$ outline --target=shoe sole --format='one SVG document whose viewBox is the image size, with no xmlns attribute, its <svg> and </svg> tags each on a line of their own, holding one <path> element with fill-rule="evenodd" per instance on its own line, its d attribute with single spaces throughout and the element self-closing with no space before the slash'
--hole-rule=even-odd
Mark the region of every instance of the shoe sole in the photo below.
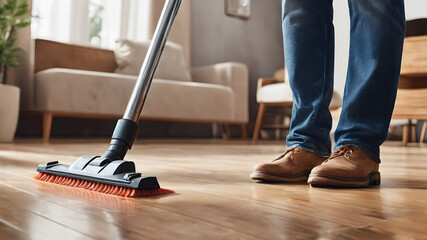
<svg viewBox="0 0 427 240">
<path fill-rule="evenodd" d="M 250 174 L 251 179 L 270 183 L 295 183 L 306 182 L 308 178 L 308 174 L 304 175 L 293 175 L 295 176 L 289 175 L 277 175 L 266 172 L 260 171 L 254 171 L 254 172 Z"/>
<path fill-rule="evenodd" d="M 367 187 L 371 186 L 380 185 L 380 174 L 379 172 L 375 172 L 370 174 L 365 178 L 359 179 L 351 179 L 336 177 L 317 174 L 310 174 L 307 183 L 314 187 L 339 187 L 356 188 Z"/>
</svg>

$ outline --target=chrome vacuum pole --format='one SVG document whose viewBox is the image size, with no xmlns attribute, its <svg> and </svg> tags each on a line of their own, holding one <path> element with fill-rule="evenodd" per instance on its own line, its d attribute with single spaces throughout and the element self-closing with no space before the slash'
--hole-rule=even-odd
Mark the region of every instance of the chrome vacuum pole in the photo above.
<svg viewBox="0 0 427 240">
<path fill-rule="evenodd" d="M 123 117 L 123 118 L 119 120 L 115 128 L 109 148 L 103 155 L 103 159 L 114 160 L 123 159 L 127 152 L 132 146 L 139 132 L 138 122 L 149 91 L 150 86 L 165 45 L 181 3 L 181 0 L 166 0 L 164 7 L 147 53 L 139 74 L 137 81 Z"/>
<path fill-rule="evenodd" d="M 136 84 L 129 102 L 124 115 L 123 118 L 138 122 L 151 84 L 152 79 L 158 64 L 166 42 L 181 2 L 181 0 L 167 0 L 166 2 L 159 21 L 151 43 L 144 61 Z"/>
</svg>

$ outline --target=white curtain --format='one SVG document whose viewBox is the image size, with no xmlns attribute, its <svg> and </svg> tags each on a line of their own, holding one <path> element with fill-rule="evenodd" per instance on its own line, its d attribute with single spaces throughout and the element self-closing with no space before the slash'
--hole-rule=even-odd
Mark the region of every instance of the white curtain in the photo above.
<svg viewBox="0 0 427 240">
<path fill-rule="evenodd" d="M 49 0 L 33 0 L 32 15 L 37 17 L 33 20 L 32 27 L 32 38 L 41 38 L 64 42 L 87 45 L 93 45 L 111 49 L 114 45 L 115 40 L 123 38 L 140 41 L 148 39 L 150 4 L 150 0 Z M 91 37 L 95 33 L 96 37 Z"/>
</svg>

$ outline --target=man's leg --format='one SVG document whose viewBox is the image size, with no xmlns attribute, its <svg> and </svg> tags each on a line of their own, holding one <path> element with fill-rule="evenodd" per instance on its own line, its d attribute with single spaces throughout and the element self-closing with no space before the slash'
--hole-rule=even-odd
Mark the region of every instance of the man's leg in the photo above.
<svg viewBox="0 0 427 240">
<path fill-rule="evenodd" d="M 395 101 L 400 71 L 405 25 L 404 0 L 348 0 L 349 4 L 351 24 L 350 41 L 350 53 L 347 79 L 345 87 L 343 106 L 338 126 L 335 132 L 335 149 L 347 145 L 354 145 L 365 151 L 380 163 L 379 152 L 379 147 L 386 139 Z"/>
<path fill-rule="evenodd" d="M 292 116 L 289 135 L 287 137 L 287 148 L 298 147 L 310 151 L 323 156 L 329 156 L 331 149 L 330 131 L 332 123 L 332 119 L 329 110 L 329 105 L 332 97 L 333 91 L 334 51 L 334 34 L 332 0 L 283 0 L 283 28 L 285 60 L 293 93 L 293 102 Z"/>
<path fill-rule="evenodd" d="M 278 158 L 272 162 L 257 165 L 251 175 L 251 179 L 273 182 L 297 182 L 306 181 L 311 170 L 325 160 L 325 156 L 329 156 L 331 150 L 330 133 L 332 119 L 328 108 L 333 92 L 334 29 L 332 22 L 333 15 L 332 6 L 332 0 L 282 0 L 283 10 L 283 27 L 285 58 L 293 94 L 294 101 L 290 133 L 287 139 L 288 150 Z"/>
<path fill-rule="evenodd" d="M 331 157 L 321 165 L 314 168 L 309 176 L 308 183 L 314 186 L 362 187 L 380 184 L 379 164 L 380 160 L 379 148 L 386 138 L 394 105 L 399 77 L 405 27 L 404 4 L 403 0 L 349 0 L 350 17 L 351 21 L 350 44 L 350 53 L 347 78 L 344 95 L 343 106 L 338 126 L 335 132 L 335 150 Z"/>
</svg>

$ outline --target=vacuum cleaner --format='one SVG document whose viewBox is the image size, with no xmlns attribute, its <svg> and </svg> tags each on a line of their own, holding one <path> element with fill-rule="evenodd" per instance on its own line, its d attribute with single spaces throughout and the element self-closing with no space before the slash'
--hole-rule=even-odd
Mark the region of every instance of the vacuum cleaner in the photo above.
<svg viewBox="0 0 427 240">
<path fill-rule="evenodd" d="M 112 136 L 108 150 L 101 156 L 83 156 L 79 158 L 71 165 L 60 164 L 58 161 L 50 162 L 44 165 L 40 165 L 36 168 L 39 173 L 33 178 L 39 180 L 76 187 L 85 188 L 89 190 L 95 191 L 127 197 L 133 197 L 150 196 L 162 194 L 173 193 L 172 190 L 161 188 L 155 176 L 144 176 L 140 173 L 136 172 L 134 162 L 124 160 L 125 155 L 132 146 L 139 133 L 138 122 L 149 91 L 150 86 L 172 26 L 174 20 L 181 4 L 181 0 L 166 0 L 165 4 L 150 45 L 141 68 L 138 78 L 124 114 L 123 118 L 118 121 Z"/>
</svg>

